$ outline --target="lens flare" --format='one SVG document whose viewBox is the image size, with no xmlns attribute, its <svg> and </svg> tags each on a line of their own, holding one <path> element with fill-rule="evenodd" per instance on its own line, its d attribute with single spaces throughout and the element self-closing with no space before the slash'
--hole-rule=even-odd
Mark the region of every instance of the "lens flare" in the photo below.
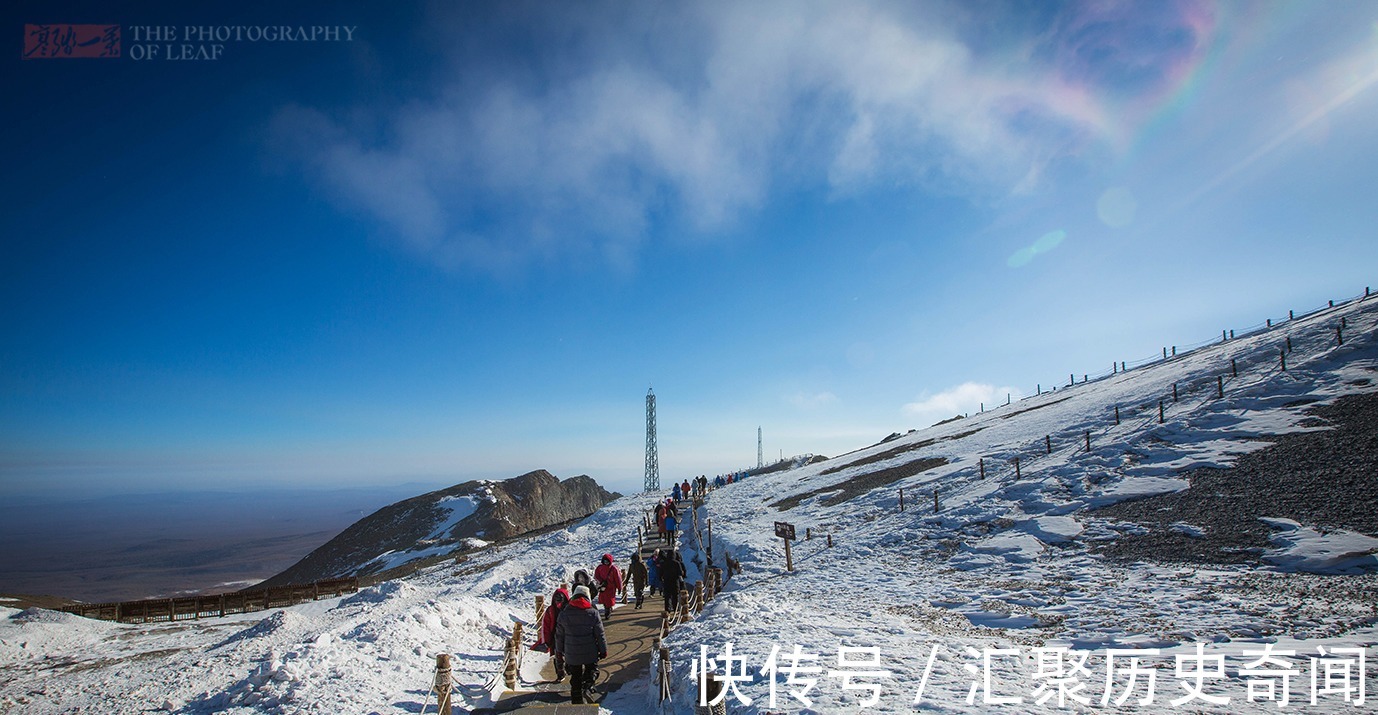
<svg viewBox="0 0 1378 715">
<path fill-rule="evenodd" d="M 1018 268 L 1029 264 L 1037 255 L 1046 253 L 1056 248 L 1067 238 L 1066 230 L 1058 229 L 1044 234 L 1030 246 L 1019 249 L 1007 259 L 1007 267 Z"/>
<path fill-rule="evenodd" d="M 1137 209 L 1137 202 L 1132 193 L 1125 187 L 1113 187 L 1103 192 L 1097 202 L 1097 215 L 1104 224 L 1112 228 L 1123 228 L 1133 223 Z"/>
</svg>

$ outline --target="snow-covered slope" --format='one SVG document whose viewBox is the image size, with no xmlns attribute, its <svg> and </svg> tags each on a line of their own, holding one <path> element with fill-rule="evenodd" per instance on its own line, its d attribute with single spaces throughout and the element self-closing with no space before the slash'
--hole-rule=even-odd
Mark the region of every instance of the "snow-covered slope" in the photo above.
<svg viewBox="0 0 1378 715">
<path fill-rule="evenodd" d="M 1288 686 L 1292 707 L 1307 711 L 1361 712 L 1340 676 L 1355 673 L 1361 651 L 1372 677 L 1378 639 L 1378 588 L 1371 534 L 1271 513 L 1257 514 L 1278 538 L 1271 551 L 1247 552 L 1238 564 L 1107 557 L 1109 547 L 1152 536 L 1155 528 L 1100 508 L 1158 494 L 1191 494 L 1188 470 L 1230 467 L 1267 448 L 1276 435 L 1325 435 L 1340 429 L 1312 411 L 1378 391 L 1378 299 L 1350 304 L 1093 382 L 1081 383 L 805 467 L 747 479 L 711 493 L 701 518 L 711 517 L 717 565 L 729 554 L 744 568 L 701 616 L 669 636 L 675 696 L 664 712 L 691 713 L 692 673 L 702 654 L 722 677 L 729 643 L 735 672 L 756 676 L 735 684 L 733 712 L 854 712 L 874 694 L 873 712 L 932 711 L 981 712 L 996 708 L 986 698 L 1023 698 L 1009 712 L 1107 711 L 1126 692 L 1129 655 L 1111 651 L 1136 648 L 1143 668 L 1124 710 L 1146 695 L 1147 672 L 1155 673 L 1153 703 L 1139 711 L 1273 712 L 1260 676 Z M 533 600 L 606 551 L 627 558 L 649 497 L 618 498 L 576 526 L 486 551 L 462 565 L 442 565 L 349 597 L 250 616 L 146 626 L 101 623 L 49 612 L 0 609 L 0 706 L 19 713 L 132 712 L 161 707 L 178 712 L 418 713 L 426 705 L 436 653 L 453 653 L 462 706 L 482 705 L 514 618 L 531 618 Z M 1163 515 L 1167 539 L 1210 539 L 1218 529 L 1208 505 L 1230 510 L 1232 494 L 1199 494 L 1207 506 L 1185 520 Z M 658 712 L 642 684 L 609 695 L 602 707 L 616 713 Z M 794 572 L 787 572 L 775 521 L 795 524 Z M 703 564 L 696 540 L 685 541 L 692 581 Z M 758 675 L 776 651 L 774 680 Z M 1334 328 L 1343 317 L 1345 344 L 1337 347 Z M 1286 372 L 1278 357 L 1290 337 Z M 817 681 L 800 700 L 803 678 Z M 1229 701 L 1211 706 L 1200 694 Z M 936 487 L 942 511 L 932 512 Z"/>
<path fill-rule="evenodd" d="M 585 475 L 561 480 L 543 469 L 500 481 L 470 481 L 391 504 L 362 519 L 283 572 L 263 582 L 265 586 L 309 583 L 320 580 L 350 576 L 382 574 L 435 557 L 455 556 L 488 546 L 488 542 L 503 540 L 587 516 L 616 497 Z"/>
</svg>

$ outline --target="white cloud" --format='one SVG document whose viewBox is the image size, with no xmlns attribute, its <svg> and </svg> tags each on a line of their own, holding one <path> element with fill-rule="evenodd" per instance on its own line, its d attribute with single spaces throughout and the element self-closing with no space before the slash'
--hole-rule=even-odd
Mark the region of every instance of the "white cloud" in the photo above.
<svg viewBox="0 0 1378 715">
<path fill-rule="evenodd" d="M 364 108 L 338 119 L 312 109 L 286 108 L 276 123 L 279 136 L 341 204 L 361 210 L 400 236 L 409 248 L 441 264 L 497 269 L 537 259 L 554 261 L 585 254 L 625 262 L 658 219 L 704 233 L 730 226 L 743 212 L 761 206 L 774 186 L 823 184 L 840 193 L 858 192 L 877 182 L 920 184 L 954 194 L 999 195 L 1025 186 L 1043 165 L 1089 135 L 1100 122 L 1093 102 L 1075 101 L 1026 63 L 977 57 L 959 37 L 952 18 L 933 7 L 731 3 L 668 9 L 680 43 L 645 43 L 646 27 L 632 33 L 623 21 L 577 23 L 592 49 L 558 61 L 561 77 L 504 75 L 462 64 L 429 99 L 384 109 Z"/>
<path fill-rule="evenodd" d="M 920 418 L 938 420 L 949 418 L 959 414 L 978 412 L 983 402 L 987 409 L 1004 404 L 1007 398 L 1017 400 L 1022 397 L 1022 392 L 1017 389 L 1009 387 L 997 387 L 990 384 L 966 382 L 933 395 L 923 394 L 916 401 L 903 405 L 903 411 L 908 415 Z"/>
</svg>

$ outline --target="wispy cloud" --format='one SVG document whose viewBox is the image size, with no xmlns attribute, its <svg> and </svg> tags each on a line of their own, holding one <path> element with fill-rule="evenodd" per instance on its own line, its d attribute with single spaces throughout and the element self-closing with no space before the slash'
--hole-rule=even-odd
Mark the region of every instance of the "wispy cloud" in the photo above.
<svg viewBox="0 0 1378 715">
<path fill-rule="evenodd" d="M 576 24 L 594 51 L 547 58 L 507 57 L 507 64 L 561 67 L 560 72 L 492 72 L 501 62 L 464 65 L 421 100 L 382 109 L 364 108 L 336 116 L 308 107 L 285 107 L 274 124 L 275 133 L 332 196 L 397 233 L 409 248 L 441 265 L 500 269 L 534 260 L 590 255 L 616 262 L 631 261 L 639 244 L 659 221 L 695 232 L 716 232 L 762 204 L 779 186 L 825 186 L 840 195 L 898 183 L 957 195 L 994 196 L 1036 188 L 1047 166 L 1113 134 L 1097 91 L 1118 77 L 1087 77 L 1088 57 L 1117 51 L 1115 37 L 1102 37 L 1116 17 L 1064 22 L 1049 38 L 1034 33 L 1011 44 L 1022 52 L 977 50 L 978 25 L 958 6 L 725 3 L 670 9 L 652 31 L 674 27 L 680 41 L 660 45 L 613 16 L 601 30 L 588 21 Z M 1154 90 L 1155 57 L 1141 44 L 1126 49 L 1120 73 Z M 1195 38 L 1172 33 L 1172 60 Z M 587 12 L 542 5 L 542 12 Z"/>
<path fill-rule="evenodd" d="M 918 397 L 915 401 L 904 405 L 903 410 L 907 415 L 924 419 L 939 420 L 949 418 L 955 415 L 978 411 L 983 403 L 988 409 L 1004 403 L 1008 396 L 1012 399 L 1022 398 L 1022 392 L 1014 388 L 974 382 L 966 382 L 938 393 L 930 395 L 926 393 Z"/>
<path fill-rule="evenodd" d="M 787 397 L 787 402 L 796 408 L 808 410 L 820 408 L 837 402 L 837 397 L 834 393 L 826 391 L 811 393 L 801 391 L 792 394 Z"/>
</svg>

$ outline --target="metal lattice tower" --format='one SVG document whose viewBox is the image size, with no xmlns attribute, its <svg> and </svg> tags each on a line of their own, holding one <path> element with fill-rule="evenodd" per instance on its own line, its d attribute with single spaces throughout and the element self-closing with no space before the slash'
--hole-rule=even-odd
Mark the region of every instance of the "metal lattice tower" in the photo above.
<svg viewBox="0 0 1378 715">
<path fill-rule="evenodd" d="M 646 400 L 646 444 L 644 493 L 658 492 L 660 488 L 658 460 L 658 452 L 656 432 L 656 399 L 652 390 L 648 389 Z"/>
<path fill-rule="evenodd" d="M 757 467 L 759 468 L 763 467 L 763 451 L 762 432 L 761 427 L 758 426 L 758 462 Z"/>
</svg>

